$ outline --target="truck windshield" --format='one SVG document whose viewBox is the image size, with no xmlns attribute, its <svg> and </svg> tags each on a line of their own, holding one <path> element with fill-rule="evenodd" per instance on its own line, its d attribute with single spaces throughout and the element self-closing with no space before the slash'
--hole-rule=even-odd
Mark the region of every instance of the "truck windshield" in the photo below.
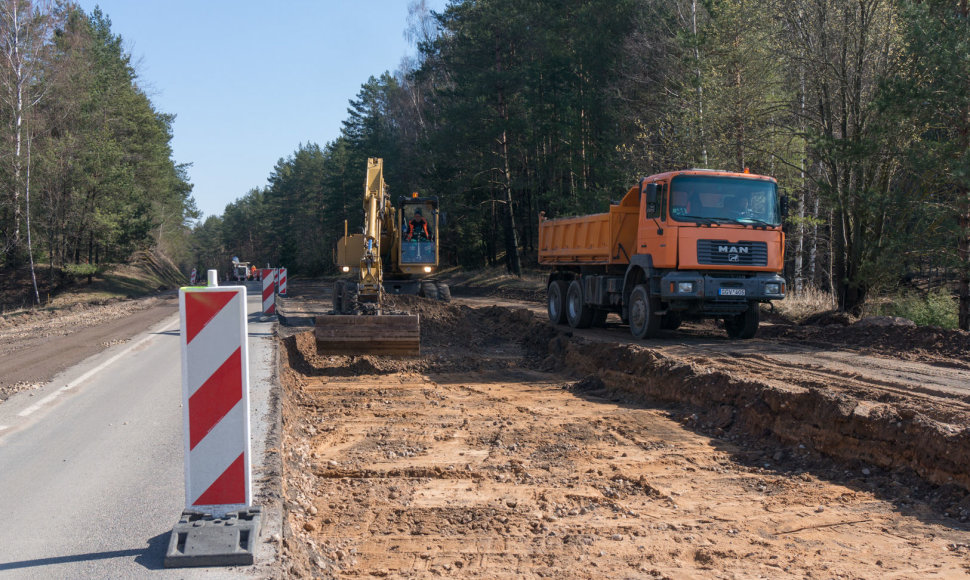
<svg viewBox="0 0 970 580">
<path fill-rule="evenodd" d="M 780 225 L 780 215 L 776 183 L 766 180 L 738 177 L 681 175 L 673 178 L 670 188 L 670 214 L 672 219 L 679 221 L 775 226 Z"/>
</svg>

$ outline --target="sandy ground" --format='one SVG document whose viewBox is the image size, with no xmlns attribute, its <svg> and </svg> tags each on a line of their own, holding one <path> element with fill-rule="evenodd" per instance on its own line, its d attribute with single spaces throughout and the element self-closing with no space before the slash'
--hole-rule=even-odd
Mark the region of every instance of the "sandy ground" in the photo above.
<svg viewBox="0 0 970 580">
<path fill-rule="evenodd" d="M 411 359 L 317 355 L 312 335 L 298 328 L 284 329 L 284 490 L 288 526 L 279 576 L 348 577 L 787 578 L 950 578 L 970 575 L 966 370 L 969 358 L 951 346 L 967 333 L 941 334 L 937 346 L 921 332 L 865 328 L 805 329 L 767 326 L 756 341 L 731 342 L 713 325 L 695 324 L 650 343 L 631 341 L 625 327 L 574 331 L 545 324 L 542 303 L 510 297 L 460 297 L 451 305 L 406 298 L 402 306 L 422 314 L 422 357 Z M 308 309 L 313 299 L 295 284 L 291 307 Z"/>
</svg>

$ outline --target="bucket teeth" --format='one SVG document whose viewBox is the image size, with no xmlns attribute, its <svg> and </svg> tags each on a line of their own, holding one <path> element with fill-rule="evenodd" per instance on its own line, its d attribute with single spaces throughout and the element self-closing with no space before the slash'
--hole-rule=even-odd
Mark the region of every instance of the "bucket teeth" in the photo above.
<svg viewBox="0 0 970 580">
<path fill-rule="evenodd" d="M 418 315 L 325 315 L 316 317 L 315 326 L 315 335 L 318 354 L 361 355 L 385 355 L 416 356 L 420 355 L 420 324 Z"/>
</svg>

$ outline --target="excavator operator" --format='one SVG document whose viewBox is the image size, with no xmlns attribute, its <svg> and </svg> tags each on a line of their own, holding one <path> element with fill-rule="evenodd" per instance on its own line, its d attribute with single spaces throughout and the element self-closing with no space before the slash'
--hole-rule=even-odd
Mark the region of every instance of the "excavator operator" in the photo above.
<svg viewBox="0 0 970 580">
<path fill-rule="evenodd" d="M 431 238 L 428 229 L 428 224 L 422 214 L 421 209 L 416 209 L 412 218 L 409 222 L 409 227 L 407 236 L 407 240 L 411 241 L 416 235 L 418 240 L 430 240 Z"/>
</svg>

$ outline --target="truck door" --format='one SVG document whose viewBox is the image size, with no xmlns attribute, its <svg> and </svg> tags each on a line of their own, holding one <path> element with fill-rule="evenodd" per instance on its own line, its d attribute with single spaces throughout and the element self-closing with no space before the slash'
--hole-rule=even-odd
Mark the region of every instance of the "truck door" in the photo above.
<svg viewBox="0 0 970 580">
<path fill-rule="evenodd" d="M 645 189 L 641 192 L 641 206 L 644 210 L 640 218 L 641 226 L 638 233 L 638 253 L 652 255 L 653 267 L 664 268 L 676 267 L 676 245 L 667 241 L 677 237 L 669 235 L 676 232 L 668 232 L 667 208 L 668 194 L 668 184 L 664 182 L 658 182 L 658 190 L 657 203 L 652 207 L 647 204 Z"/>
</svg>

